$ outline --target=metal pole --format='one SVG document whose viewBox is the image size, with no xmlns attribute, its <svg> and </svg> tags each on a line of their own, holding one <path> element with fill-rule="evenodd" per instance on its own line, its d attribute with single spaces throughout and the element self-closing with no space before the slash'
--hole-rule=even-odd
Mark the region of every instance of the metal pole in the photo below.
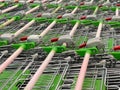
<svg viewBox="0 0 120 90">
<path fill-rule="evenodd" d="M 55 20 L 42 32 L 40 35 L 42 37 L 55 25 L 57 21 Z"/>
<path fill-rule="evenodd" d="M 27 15 L 39 9 L 40 6 L 39 5 L 35 7 L 26 12 L 25 15 Z"/>
<path fill-rule="evenodd" d="M 18 5 L 15 5 L 6 9 L 2 10 L 1 12 L 2 14 L 12 10 L 18 7 L 20 5 L 16 4 Z"/>
<path fill-rule="evenodd" d="M 23 27 L 17 31 L 14 35 L 14 37 L 16 37 L 27 29 L 36 22 L 35 21 L 34 19 L 28 23 Z"/>
<path fill-rule="evenodd" d="M 4 3 L 0 5 L 0 8 L 4 6 L 5 4 Z"/>
<path fill-rule="evenodd" d="M 96 15 L 97 11 L 98 11 L 99 7 L 97 6 L 93 14 L 94 15 Z"/>
<path fill-rule="evenodd" d="M 82 65 L 80 70 L 78 78 L 76 83 L 75 90 L 82 90 L 82 88 L 85 76 L 87 69 L 88 64 L 90 56 L 90 53 L 88 52 L 86 52 Z"/>
<path fill-rule="evenodd" d="M 59 0 L 58 3 L 60 3 L 64 0 Z"/>
<path fill-rule="evenodd" d="M 52 13 L 53 14 L 57 12 L 61 7 L 62 6 L 58 6 Z"/>
<path fill-rule="evenodd" d="M 16 50 L 6 61 L 5 59 L 5 63 L 4 61 L 0 66 L 0 73 L 2 73 L 8 65 L 10 65 L 15 59 L 23 50 L 23 47 L 22 46 Z"/>
<path fill-rule="evenodd" d="M 88 50 L 85 55 L 81 68 L 78 76 L 77 83 L 76 82 L 75 90 L 82 90 L 82 88 L 84 80 L 86 73 L 89 60 L 90 56 L 90 51 Z M 97 38 L 99 38 L 101 33 L 102 27 L 102 23 L 104 22 L 100 22 L 97 30 L 96 37 Z"/>
<path fill-rule="evenodd" d="M 77 5 L 75 8 L 71 13 L 73 14 L 77 11 L 78 7 Z"/>
<path fill-rule="evenodd" d="M 116 16 L 119 16 L 119 9 L 120 8 L 116 7 Z"/>
<path fill-rule="evenodd" d="M 98 28 L 96 35 L 96 38 L 99 38 L 100 37 L 103 24 L 103 22 L 100 22 Z"/>
<path fill-rule="evenodd" d="M 6 26 L 15 21 L 15 18 L 11 18 L 11 19 L 7 21 L 0 25 L 0 28 L 2 28 Z"/>
<path fill-rule="evenodd" d="M 42 64 L 36 72 L 32 78 L 27 85 L 24 90 L 32 90 L 32 89 L 39 78 L 44 71 L 47 66 L 53 57 L 56 52 L 55 50 L 51 50 L 51 51 L 43 62 Z"/>
<path fill-rule="evenodd" d="M 70 35 L 72 38 L 76 30 L 79 25 L 79 22 L 76 22 L 76 23 L 72 29 L 69 35 Z"/>
</svg>

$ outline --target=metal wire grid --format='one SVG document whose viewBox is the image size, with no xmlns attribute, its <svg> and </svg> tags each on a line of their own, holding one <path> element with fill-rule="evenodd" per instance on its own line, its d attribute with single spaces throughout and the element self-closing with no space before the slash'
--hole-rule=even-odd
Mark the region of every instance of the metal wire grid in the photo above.
<svg viewBox="0 0 120 90">
<path fill-rule="evenodd" d="M 105 84 L 106 78 L 105 80 L 107 73 L 106 74 L 107 70 L 105 67 L 103 67 L 95 68 L 95 72 L 94 73 L 94 69 L 89 67 L 88 65 L 88 69 L 87 73 L 86 78 L 88 78 L 91 72 L 91 68 L 93 71 L 93 76 L 90 78 L 93 78 L 89 80 L 92 82 L 90 86 L 91 86 L 91 89 L 90 87 L 87 89 L 85 87 L 85 90 L 92 90 L 96 90 L 94 86 L 96 85 L 92 83 L 96 82 L 94 81 L 98 79 L 99 79 L 103 80 L 101 82 L 101 86 L 100 90 L 103 90 L 103 88 L 102 88 Z M 107 31 L 104 30 L 106 29 L 105 28 L 104 26 L 103 30 L 104 31 L 105 31 L 105 32 L 104 34 L 104 32 L 102 33 L 102 38 L 104 42 L 105 40 L 105 45 L 107 49 L 106 37 L 108 40 L 108 36 L 106 34 L 110 34 L 108 35 L 111 36 L 110 32 L 111 34 L 111 32 L 107 30 Z M 103 56 L 106 54 L 102 54 L 104 55 L 100 55 L 104 58 L 102 59 L 100 58 L 99 60 L 101 61 L 105 59 L 108 65 L 111 63 L 109 63 L 110 61 L 111 55 L 106 56 L 108 57 Z M 95 37 L 94 36 L 95 34 L 93 33 L 97 31 L 95 31 L 96 29 L 95 27 L 93 31 L 93 27 L 92 30 L 89 28 L 90 29 L 88 35 L 89 38 Z M 70 88 L 71 84 L 67 84 L 69 83 L 65 84 L 64 84 L 62 88 L 63 90 L 66 89 L 64 90 L 69 90 L 71 87 Z M 71 75 L 73 74 L 69 73 L 67 74 L 71 76 L 69 77 L 73 77 Z M 75 71 L 74 73 L 75 70 L 78 70 L 76 69 L 74 70 L 73 71 L 74 74 L 72 75 L 75 75 Z M 92 58 L 91 64 L 92 63 L 94 62 Z M 114 63 L 114 59 L 112 63 L 113 65 Z M 80 67 L 78 67 L 78 69 L 79 70 Z M 81 58 L 80 61 L 82 61 Z M 81 65 L 80 62 L 79 65 Z M 99 71 L 100 68 L 101 71 Z M 77 63 L 79 62 L 74 62 Z M 75 67 L 77 66 L 76 64 Z M 113 36 L 113 34 L 111 35 Z M 97 75 L 96 73 L 97 71 Z M 92 37 L 91 36 L 92 34 Z M 88 83 L 88 80 L 87 81 Z"/>
<path fill-rule="evenodd" d="M 102 79 L 101 83 L 100 87 L 101 86 L 100 90 L 104 90 L 107 86 L 107 88 L 110 87 L 112 87 L 107 84 L 106 86 L 106 84 L 107 78 L 106 80 L 107 76 L 107 71 L 108 73 L 107 68 L 108 67 L 109 67 L 113 68 L 115 63 L 115 60 L 111 58 L 113 57 L 110 55 L 105 54 L 106 52 L 107 54 L 108 49 L 107 44 L 108 44 L 107 39 L 108 41 L 111 37 L 115 37 L 114 34 L 115 33 L 111 33 L 112 31 L 111 32 L 109 27 L 107 28 L 106 28 L 105 24 L 102 30 L 102 35 L 101 33 L 102 37 L 101 35 L 103 41 L 104 41 L 105 46 L 105 50 L 104 54 L 102 54 L 101 54 L 99 59 L 97 57 L 96 60 L 99 60 L 100 63 L 101 60 L 101 62 L 105 60 L 106 64 L 106 67 L 100 67 L 102 68 L 97 67 L 99 68 L 96 67 L 96 69 L 102 69 L 102 72 L 98 72 L 98 80 L 100 78 L 99 75 L 100 73 L 101 75 L 101 81 Z M 94 59 L 91 59 L 91 63 L 95 62 L 93 61 Z M 90 68 L 89 67 L 88 65 L 88 71 L 89 73 L 89 69 L 92 69 Z M 92 80 L 97 80 L 94 76 L 94 79 Z M 99 55 L 96 56 L 99 57 Z M 94 64 L 97 65 L 97 64 L 98 63 Z M 96 90 L 94 87 L 93 90 L 95 89 Z M 87 74 L 86 77 L 87 79 Z M 94 84 L 93 86 L 95 86 Z M 90 90 L 92 90 L 91 88 Z M 108 88 L 107 90 L 109 90 Z"/>
<path fill-rule="evenodd" d="M 1 10 L 5 9 L 14 5 L 13 3 L 9 3 L 9 4 L 5 6 L 0 8 L 0 10 Z"/>
<path fill-rule="evenodd" d="M 24 61 L 25 59 L 22 60 L 22 58 L 17 60 L 20 60 L 18 62 L 16 59 L 16 61 L 7 68 L 5 72 L 2 73 L 10 74 L 8 76 L 1 79 L 1 90 L 5 89 L 6 87 L 8 89 L 10 86 L 15 80 L 15 78 L 13 78 L 17 76 L 14 76 L 19 74 L 16 74 L 20 72 L 18 71 L 22 71 L 20 69 L 27 63 L 29 62 Z M 22 62 L 23 63 L 20 62 L 21 60 Z M 7 71 L 8 71 L 8 72 L 7 73 Z M 3 81 L 4 81 L 4 82 L 3 83 Z"/>
<path fill-rule="evenodd" d="M 89 36 L 88 33 L 90 31 L 88 29 L 89 27 L 87 27 L 87 29 L 80 28 L 83 26 L 79 27 L 76 31 L 77 33 L 75 34 L 74 40 L 76 43 L 78 42 L 78 38 L 80 40 L 80 36 L 82 36 L 82 35 L 85 36 L 86 35 L 86 36 Z M 64 30 L 64 33 L 61 30 L 62 34 L 60 35 L 61 36 L 61 35 L 64 35 L 69 33 L 71 29 L 70 28 L 72 28 L 72 26 L 66 25 L 66 26 L 69 26 L 69 28 L 66 27 L 65 29 L 61 29 Z M 81 44 L 84 41 L 84 39 L 83 40 L 81 39 Z M 66 89 L 67 87 L 63 87 L 63 89 Z M 71 73 L 69 74 L 70 76 L 73 75 Z M 51 33 L 50 36 L 53 36 L 54 37 Z M 71 88 L 69 87 L 68 90 Z M 57 33 L 54 33 L 54 35 Z M 85 33 L 84 31 L 86 31 Z M 71 71 L 74 72 L 74 71 Z M 67 30 L 68 29 L 68 31 Z M 75 38 L 75 37 L 77 37 Z M 64 26 L 63 27 L 64 27 Z M 91 29 L 92 29 L 92 28 Z M 58 29 L 57 29 L 58 30 Z M 60 34 L 60 33 L 59 34 Z M 59 35 L 58 35 L 59 36 Z M 80 43 L 79 43 L 80 44 Z M 64 85 L 63 85 L 64 86 Z M 69 85 L 68 86 L 69 86 Z"/>
<path fill-rule="evenodd" d="M 9 25 L 1 29 L 0 30 L 1 32 L 6 33 L 4 32 L 9 33 L 13 33 L 17 31 L 17 30 L 21 28 L 30 21 L 25 20 L 21 20 L 19 21 L 15 21 L 13 22 Z M 10 12 L 11 16 L 15 17 L 13 16 L 20 12 L 24 10 L 27 10 L 25 9 L 22 10 L 18 12 L 17 10 L 15 13 Z M 38 14 L 38 12 L 34 12 L 35 13 L 31 13 L 36 15 L 36 13 Z M 31 28 L 33 26 L 32 24 Z M 3 23 L 3 22 L 2 21 L 2 23 Z M 28 33 L 28 32 L 27 31 L 27 33 Z"/>
<path fill-rule="evenodd" d="M 7 29 L 5 30 L 9 30 L 9 28 L 10 27 L 11 29 L 11 26 L 15 27 L 12 25 L 16 25 L 17 24 L 18 25 L 19 20 L 17 23 L 15 22 L 7 27 L 6 26 Z M 22 22 L 19 23 L 24 24 Z M 71 12 L 71 10 L 68 10 L 69 11 Z M 36 13 L 35 11 L 34 15 Z M 10 30 L 10 31 L 14 31 L 12 30 Z M 4 31 L 4 30 L 3 29 L 3 31 Z M 66 10 L 66 11 L 67 11 L 67 10 Z"/>
<path fill-rule="evenodd" d="M 111 32 L 115 33 L 113 35 L 115 36 L 111 37 L 115 39 L 115 40 L 114 44 L 117 45 L 119 45 L 120 44 L 119 41 L 120 43 L 119 38 L 120 38 L 119 35 L 120 34 L 119 30 L 120 28 L 119 27 L 117 28 L 112 28 L 113 31 Z"/>
<path fill-rule="evenodd" d="M 21 6 L 23 7 L 19 7 L 9 12 L 16 12 L 17 11 L 26 9 L 28 7 L 25 5 Z M 9 2 L 8 5 L 5 6 L 0 8 L 0 10 L 3 10 L 10 7 L 15 5 L 15 3 L 11 2 Z"/>
<path fill-rule="evenodd" d="M 66 73 L 68 66 L 69 68 L 68 61 L 65 61 L 62 57 L 61 59 L 58 55 L 58 57 L 54 57 L 53 59 L 50 63 L 46 70 L 44 71 L 43 76 L 40 76 L 43 78 L 40 78 L 40 81 L 38 81 L 33 89 L 34 90 L 40 90 L 38 89 L 45 90 L 49 90 L 55 83 L 55 81 L 56 78 L 59 79 L 58 82 L 56 82 L 57 83 L 55 87 L 54 85 L 55 90 L 57 90 L 58 87 L 59 89 L 59 85 L 62 81 L 62 80 L 64 77 Z M 35 72 L 36 72 L 37 69 L 41 64 L 43 60 L 43 58 L 38 58 L 37 60 L 30 62 L 27 65 L 24 69 L 22 69 L 23 71 L 27 70 L 25 71 L 29 70 L 30 72 L 29 74 L 25 74 L 25 72 L 20 74 L 20 76 L 18 76 L 18 77 L 14 82 L 9 89 L 10 90 L 12 89 L 12 86 L 16 85 L 17 82 L 19 82 L 23 81 L 23 78 L 20 77 L 24 77 L 25 75 L 26 79 L 24 79 L 24 83 L 23 83 L 18 86 L 19 90 L 23 90 L 27 83 Z M 27 60 L 29 61 L 31 60 Z"/>
<path fill-rule="evenodd" d="M 43 36 L 45 37 L 41 40 L 43 40 L 43 44 L 41 45 L 49 46 L 58 45 L 56 43 L 52 43 L 49 41 L 53 38 L 57 38 L 56 37 L 58 38 L 63 35 L 68 35 L 72 29 L 73 25 L 69 24 L 56 24 L 55 28 L 54 26 L 53 29 L 50 30 L 46 36 Z M 83 27 L 81 30 L 81 26 L 79 26 L 75 33 L 74 37 L 73 35 L 73 40 L 75 44 L 76 45 L 70 47 L 74 47 L 72 49 L 78 48 L 79 44 L 80 46 L 80 41 L 82 43 L 83 42 L 85 38 L 83 37 L 87 37 L 83 35 L 86 35 L 88 31 L 86 29 L 86 32 L 84 32 Z"/>
<path fill-rule="evenodd" d="M 7 48 L 7 46 L 1 49 L 3 52 L 4 50 L 8 50 L 9 52 L 8 55 L 2 58 L 2 62 L 1 63 L 4 62 L 4 61 L 7 57 L 10 56 L 15 50 L 10 49 L 10 47 Z M 59 67 L 59 68 L 56 69 L 56 70 L 59 70 L 60 69 L 60 72 L 62 68 L 64 70 L 65 66 L 62 66 L 60 67 L 59 63 L 57 67 Z M 23 56 L 27 58 L 28 57 L 28 53 L 22 54 L 18 58 L 20 57 L 21 58 L 21 56 Z M 58 72 L 55 72 L 51 74 L 56 75 L 56 74 L 54 74 L 54 73 L 57 73 L 58 74 Z M 64 32 L 64 34 L 69 32 L 68 31 Z M 61 30 L 56 31 L 59 33 Z M 61 29 L 57 27 L 57 29 Z M 21 65 L 23 65 L 22 62 Z M 62 63 L 62 65 L 65 65 Z M 53 70 L 55 70 L 54 67 Z M 35 65 L 38 66 L 36 65 L 38 62 Z M 63 75 L 61 77 L 62 78 Z M 30 54 L 30 51 L 29 54 Z M 23 55 L 26 55 L 26 56 Z M 23 89 L 23 86 L 22 86 Z M 50 68 L 48 67 L 48 68 Z M 62 29 L 62 28 L 61 28 Z M 58 31 L 59 31 L 59 32 Z M 53 33 L 52 33 L 53 34 Z M 63 33 L 62 33 L 63 34 Z M 8 49 L 9 48 L 9 49 Z M 24 53 L 24 52 L 23 53 Z M 43 60 L 44 60 L 44 59 Z M 56 59 L 57 60 L 57 59 Z M 13 63 L 14 64 L 14 63 Z M 41 63 L 40 63 L 41 64 Z M 12 67 L 13 68 L 13 67 Z M 63 68 L 64 67 L 64 68 Z M 49 71 L 50 71 L 50 70 Z M 52 76 L 53 77 L 53 76 Z M 54 77 L 55 78 L 55 77 Z"/>
<path fill-rule="evenodd" d="M 119 63 L 120 65 L 119 61 L 116 61 L 110 54 L 109 57 L 110 55 L 109 61 L 113 64 L 111 66 L 113 67 L 107 67 L 106 80 L 105 84 L 107 88 L 107 90 L 119 90 L 120 88 L 119 84 L 120 86 L 119 76 Z M 109 32 L 108 38 L 113 38 L 114 40 L 114 45 L 113 46 L 119 45 L 120 44 L 119 41 L 119 27 L 115 28 L 110 27 Z"/>
<path fill-rule="evenodd" d="M 109 85 L 108 87 L 113 87 Z M 98 72 L 97 69 L 96 71 Z M 94 78 L 96 77 L 95 75 Z M 94 71 L 94 70 L 93 69 L 93 71 Z M 93 79 L 93 81 L 94 81 L 94 80 Z M 90 90 L 91 90 L 91 89 L 90 88 Z M 113 88 L 113 90 L 114 90 L 114 89 Z"/>
<path fill-rule="evenodd" d="M 21 15 L 21 14 L 23 11 L 24 10 L 27 8 L 23 8 L 19 10 L 13 10 L 7 13 L 0 15 L 2 16 L 0 20 L 0 24 L 4 23 L 4 22 L 13 17 L 16 15 Z M 18 11 L 19 11 L 19 12 L 18 13 Z M 21 13 L 20 14 L 20 12 L 21 12 Z M 3 17 L 3 18 L 2 19 L 2 17 Z M 8 17 L 9 17 L 9 18 L 8 19 Z"/>
<path fill-rule="evenodd" d="M 1 34 L 3 34 L 3 33 L 15 33 L 18 30 L 23 27 L 23 26 L 28 23 L 28 21 L 21 20 L 21 21 L 16 21 L 12 23 L 9 25 L 3 28 L 3 29 L 0 29 L 1 30 Z M 37 34 L 40 33 L 41 31 L 39 32 L 40 29 L 43 29 L 44 30 L 42 27 L 45 27 L 50 24 L 44 23 L 44 25 L 43 24 L 39 24 L 39 22 L 38 22 L 32 25 L 31 27 L 28 28 L 29 29 L 22 33 L 19 37 L 19 38 L 25 35 L 28 35 L 28 34 L 30 35 L 31 34 L 37 33 Z M 32 14 L 35 14 L 40 12 L 36 12 Z M 20 23 L 18 24 L 18 23 Z M 36 26 L 36 25 L 38 25 Z M 31 31 L 31 30 L 33 30 Z M 36 31 L 38 31 L 36 32 Z M 45 24 L 46 24 L 46 25 Z M 32 32 L 32 33 L 31 33 Z M 17 40 L 16 41 L 17 41 Z"/>
<path fill-rule="evenodd" d="M 70 30 L 70 28 L 72 28 L 72 26 L 70 25 L 71 27 L 70 28 L 68 28 L 68 30 L 66 30 L 66 28 L 63 30 L 63 28 L 60 29 L 60 28 L 57 27 L 57 26 L 56 27 L 57 27 L 56 29 L 58 29 L 56 30 L 58 33 L 61 32 L 61 29 L 63 30 L 63 32 L 61 33 L 61 36 L 63 34 L 63 35 L 67 33 L 69 33 Z M 9 51 L 9 55 L 6 56 L 7 57 L 10 56 L 15 51 L 11 49 L 10 51 L 10 46 L 9 49 L 7 47 L 4 47 L 5 49 L 2 48 L 2 52 L 3 50 L 8 50 Z M 23 55 L 26 55 L 26 58 L 28 57 L 28 53 L 22 54 L 20 55 L 18 58 L 21 57 L 21 55 L 23 56 Z M 59 70 L 60 66 L 59 66 L 59 63 L 58 66 L 59 68 L 56 69 L 56 70 Z M 52 33 L 53 31 L 50 33 L 55 34 L 57 35 L 56 32 L 55 33 Z M 54 74 L 54 73 L 57 73 L 55 72 L 53 73 L 53 75 L 56 75 L 56 74 Z M 23 86 L 21 86 L 22 89 L 24 87 L 24 85 Z M 2 60 L 6 60 L 2 58 Z M 63 68 L 63 67 L 65 68 L 65 66 L 62 67 L 61 68 Z M 57 30 L 59 30 L 57 31 Z M 58 31 L 60 31 L 58 32 Z M 30 54 L 30 52 L 29 53 Z M 37 66 L 37 65 L 35 64 Z M 50 68 L 48 67 L 48 68 Z M 67 25 L 68 26 L 68 25 Z M 65 30 L 65 31 L 64 31 Z M 49 34 L 48 34 L 49 35 Z M 52 35 L 51 35 L 52 36 Z M 59 35 L 60 36 L 60 35 Z M 50 38 L 50 37 L 49 37 Z M 24 53 L 24 52 L 23 52 Z M 25 57 L 25 56 L 24 56 Z M 44 60 L 44 59 L 43 60 Z M 57 59 L 56 59 L 57 60 Z M 38 62 L 37 62 L 38 63 Z M 40 63 L 41 64 L 41 63 Z M 22 65 L 23 65 L 23 64 Z M 63 64 L 62 64 L 63 65 Z M 63 76 L 63 75 L 62 75 Z M 54 77 L 55 78 L 55 77 Z"/>
<path fill-rule="evenodd" d="M 13 86 L 10 85 L 15 84 L 14 86 L 14 88 L 17 87 L 18 84 L 14 83 L 17 79 L 19 77 L 21 77 L 19 76 L 23 74 L 21 73 L 27 73 L 25 74 L 29 73 L 29 69 L 28 71 L 27 69 L 31 62 L 32 64 L 34 60 L 35 59 L 37 58 L 31 57 L 31 55 L 35 55 L 33 54 L 37 52 L 37 53 L 41 56 L 45 55 L 44 52 L 42 53 L 41 49 L 37 50 L 39 49 L 35 49 L 31 51 L 29 51 L 29 55 L 27 51 L 22 53 L 20 56 L 18 56 L 14 62 L 6 68 L 6 70 L 0 75 L 1 77 L 0 85 L 1 83 L 0 88 L 2 90 L 6 88 L 8 90 L 12 90 L 9 88 L 13 88 Z M 5 56 L 3 57 L 2 58 L 1 64 L 7 57 Z M 10 54 L 9 52 L 7 56 L 11 55 Z M 24 78 L 26 78 L 25 76 Z M 38 52 L 39 51 L 39 54 Z"/>
<path fill-rule="evenodd" d="M 27 58 L 25 57 L 22 58 L 22 57 L 19 58 L 17 58 L 15 62 L 10 65 L 6 70 L 6 71 L 2 73 L 1 76 L 1 88 L 0 86 L 1 90 L 2 90 L 6 88 L 8 89 L 13 82 L 14 82 L 15 78 L 13 77 L 17 77 L 14 75 L 18 75 L 19 72 L 21 68 L 29 62 L 31 61 L 27 61 Z M 7 76 L 6 77 L 2 77 L 2 74 L 5 75 L 6 73 Z M 22 61 L 22 62 L 21 63 L 21 61 Z M 4 81 L 4 82 L 3 83 L 3 81 Z"/>
<path fill-rule="evenodd" d="M 21 29 L 22 25 L 24 26 L 24 25 L 28 23 L 25 21 L 16 21 L 7 26 L 3 29 L 1 29 L 1 34 L 3 30 L 4 33 L 6 31 L 11 32 L 16 32 L 13 30 L 18 30 L 19 28 L 18 29 L 19 25 Z M 22 10 L 18 12 L 18 10 L 15 11 L 15 9 L 13 14 L 13 12 L 7 13 L 10 14 L 10 16 L 13 16 L 20 12 L 27 11 L 29 10 L 27 9 L 22 9 Z M 31 14 L 36 15 L 37 15 L 37 14 L 41 12 L 38 12 L 42 10 L 40 8 L 39 10 Z M 1 24 L 4 23 L 5 19 L 3 19 L 2 21 L 1 19 Z M 24 6 L 26 6 L 25 4 Z M 16 11 L 17 11 L 17 12 L 16 13 Z M 35 16 L 34 15 L 34 17 L 35 17 Z M 19 24 L 18 25 L 18 23 L 19 23 Z M 33 26 L 34 26 L 34 25 L 33 24 Z M 9 30 L 10 31 L 8 31 L 8 30 Z M 27 31 L 27 33 L 28 33 L 28 32 Z"/>
<path fill-rule="evenodd" d="M 103 53 L 102 58 L 99 59 L 100 61 L 105 60 L 106 62 L 106 67 L 103 68 L 103 72 L 105 73 L 100 73 L 100 72 L 98 73 L 102 75 L 101 78 L 103 78 L 102 85 L 105 85 L 107 88 L 107 90 L 118 90 L 119 88 L 119 81 L 115 81 L 118 80 L 119 74 L 118 73 L 114 73 L 115 68 L 117 71 L 115 72 L 118 72 L 117 68 L 118 70 L 119 67 L 117 67 L 118 66 L 119 66 L 119 61 L 117 62 L 115 62 L 115 61 L 112 57 L 111 55 L 107 55 L 107 57 L 105 53 L 104 55 Z M 105 31 L 105 27 L 103 30 L 104 32 L 102 32 L 102 36 L 104 43 L 105 41 L 105 47 L 107 51 L 107 45 L 106 41 L 110 39 L 111 37 L 114 38 L 115 38 L 115 43 L 118 38 L 116 36 L 118 35 L 119 37 L 119 32 L 118 34 L 119 31 L 116 32 L 118 33 L 115 33 L 115 30 L 111 30 L 111 32 L 109 28 Z M 88 73 L 90 68 L 89 67 L 88 65 L 88 72 L 86 73 Z M 93 89 L 91 88 L 87 90 L 90 90 L 91 90 Z M 91 62 L 93 63 L 93 58 Z M 110 68 L 105 68 L 107 67 L 112 67 Z M 111 80 L 109 79 L 114 78 Z M 119 28 L 116 29 L 117 31 L 118 29 Z M 95 59 L 98 60 L 98 59 L 99 58 Z M 100 89 L 103 90 L 103 88 Z M 86 77 L 87 79 L 87 74 Z M 94 79 L 95 81 L 95 76 Z M 88 75 L 90 75 L 89 73 Z M 95 86 L 94 84 L 93 86 Z M 88 89 L 85 89 L 86 90 Z M 116 65 L 116 67 L 115 66 Z"/>
<path fill-rule="evenodd" d="M 96 65 L 97 61 L 95 64 L 95 61 L 92 60 L 95 58 L 91 57 L 91 60 L 93 61 L 89 62 L 89 64 L 87 72 L 85 82 L 84 80 L 83 90 L 97 90 L 95 86 L 97 81 L 100 80 L 101 80 L 101 83 L 99 83 L 100 88 L 99 89 L 99 90 L 103 90 L 102 88 L 104 84 L 105 71 L 106 69 L 102 66 Z M 76 58 L 71 57 L 71 61 L 69 63 L 70 66 L 68 70 L 65 78 L 60 90 L 74 90 L 75 85 L 77 78 L 78 73 L 80 69 L 82 63 L 82 59 L 84 59 L 77 56 L 74 57 Z"/>
<path fill-rule="evenodd" d="M 68 28 L 68 32 L 65 28 L 65 31 L 62 33 L 63 35 L 69 32 L 70 30 L 70 28 Z M 81 31 L 79 30 L 78 28 L 79 32 Z M 58 28 L 57 27 L 57 29 L 58 29 Z M 51 34 L 51 36 L 52 36 L 52 35 Z M 50 37 L 49 36 L 49 38 L 50 38 Z"/>
<path fill-rule="evenodd" d="M 120 75 L 119 70 L 118 64 L 119 66 L 119 60 L 116 65 L 118 66 L 114 68 L 108 68 L 107 70 L 107 74 L 106 81 L 107 79 L 106 85 L 107 83 L 107 89 L 110 90 L 116 90 L 120 89 L 120 85 L 119 87 L 120 83 L 119 78 Z"/>
</svg>

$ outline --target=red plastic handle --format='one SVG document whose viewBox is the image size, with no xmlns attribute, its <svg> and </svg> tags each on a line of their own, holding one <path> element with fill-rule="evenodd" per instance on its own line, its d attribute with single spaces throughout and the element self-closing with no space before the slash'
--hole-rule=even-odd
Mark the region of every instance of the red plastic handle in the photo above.
<svg viewBox="0 0 120 90">
<path fill-rule="evenodd" d="M 56 18 L 59 19 L 63 18 L 62 17 L 62 15 L 60 15 Z"/>
<path fill-rule="evenodd" d="M 103 6 L 101 3 L 100 5 L 98 5 L 99 8 Z"/>
<path fill-rule="evenodd" d="M 116 6 L 120 6 L 120 4 L 116 4 Z"/>
<path fill-rule="evenodd" d="M 82 16 L 81 18 L 80 16 L 80 20 L 86 19 L 86 16 Z"/>
<path fill-rule="evenodd" d="M 120 50 L 120 45 L 116 46 L 114 46 L 113 50 L 116 50 L 114 51 Z"/>
<path fill-rule="evenodd" d="M 31 0 L 30 3 L 34 3 L 34 0 Z"/>
<path fill-rule="evenodd" d="M 16 3 L 17 3 L 20 1 L 18 0 L 13 1 Z"/>
<path fill-rule="evenodd" d="M 84 5 L 85 3 L 84 2 L 80 2 L 80 5 Z"/>
<path fill-rule="evenodd" d="M 86 46 L 86 43 L 84 43 L 80 45 L 79 48 L 82 48 Z"/>
<path fill-rule="evenodd" d="M 38 13 L 36 17 L 42 17 L 42 14 L 40 12 L 39 15 Z"/>
<path fill-rule="evenodd" d="M 27 40 L 28 36 L 23 36 L 25 37 L 21 37 L 20 40 L 20 41 L 24 41 Z"/>
<path fill-rule="evenodd" d="M 51 42 L 55 42 L 58 41 L 59 38 L 53 38 L 52 37 Z"/>
<path fill-rule="evenodd" d="M 113 20 L 111 19 L 113 18 L 109 17 L 105 19 L 106 21 Z"/>
</svg>

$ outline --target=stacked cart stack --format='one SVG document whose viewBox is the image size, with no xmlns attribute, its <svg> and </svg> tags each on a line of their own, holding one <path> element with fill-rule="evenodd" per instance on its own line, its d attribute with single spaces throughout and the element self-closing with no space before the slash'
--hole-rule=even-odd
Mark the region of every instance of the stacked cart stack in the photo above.
<svg viewBox="0 0 120 90">
<path fill-rule="evenodd" d="M 0 0 L 0 90 L 120 90 L 120 28 L 120 15 L 119 17 L 120 9 L 120 0 L 59 0 Z"/>
</svg>

